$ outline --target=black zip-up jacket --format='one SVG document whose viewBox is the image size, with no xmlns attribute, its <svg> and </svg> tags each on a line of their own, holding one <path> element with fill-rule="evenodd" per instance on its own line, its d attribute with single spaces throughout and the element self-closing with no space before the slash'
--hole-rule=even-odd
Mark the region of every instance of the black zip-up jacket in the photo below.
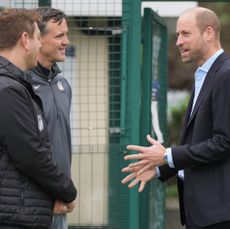
<svg viewBox="0 0 230 229">
<path fill-rule="evenodd" d="M 32 84 L 34 92 L 40 97 L 43 105 L 43 109 L 46 121 L 47 121 L 48 131 L 53 154 L 54 154 L 54 159 L 58 166 L 62 172 L 70 177 L 71 163 L 71 154 L 72 156 L 71 147 L 70 120 L 70 112 L 72 93 L 70 86 L 66 79 L 60 74 L 61 72 L 57 65 L 58 64 L 54 64 L 51 70 L 44 67 L 39 63 L 33 70 L 29 72 L 32 78 Z"/>
<path fill-rule="evenodd" d="M 51 223 L 53 206 L 54 200 L 59 199 L 65 202 L 72 202 L 76 197 L 76 190 L 71 179 L 59 171 L 53 160 L 50 144 L 48 140 L 48 132 L 42 109 L 41 99 L 34 93 L 32 87 L 27 81 L 23 72 L 3 57 L 0 57 L 0 105 L 1 109 L 0 116 L 0 224 L 6 224 L 37 229 L 48 229 Z"/>
</svg>

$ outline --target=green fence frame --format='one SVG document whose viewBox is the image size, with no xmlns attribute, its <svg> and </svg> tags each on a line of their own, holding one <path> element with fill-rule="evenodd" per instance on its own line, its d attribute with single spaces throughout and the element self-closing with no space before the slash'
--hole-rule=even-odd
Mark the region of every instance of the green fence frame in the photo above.
<svg viewBox="0 0 230 229">
<path fill-rule="evenodd" d="M 122 80 L 124 84 L 125 91 L 121 92 L 125 94 L 125 111 L 122 111 L 125 122 L 125 132 L 121 139 L 122 144 L 133 144 L 148 145 L 146 139 L 146 135 L 151 133 L 151 108 L 152 60 L 152 54 L 154 46 L 152 39 L 154 32 L 158 29 L 161 35 L 161 44 L 159 56 L 159 71 L 158 80 L 160 85 L 159 92 L 159 118 L 160 126 L 164 136 L 164 143 L 167 143 L 167 95 L 167 29 L 162 19 L 150 9 L 145 10 L 145 12 L 142 25 L 141 12 L 141 0 L 123 0 L 122 26 L 123 30 L 123 47 L 121 53 L 127 53 L 126 60 L 123 56 L 122 64 L 123 68 Z M 163 229 L 165 226 L 165 216 L 164 212 L 165 196 L 165 186 L 160 182 L 156 180 L 147 186 L 144 192 L 140 194 L 134 189 L 129 191 L 129 204 L 128 208 L 129 212 L 129 229 Z M 124 45 L 127 41 L 127 47 Z M 153 27 L 157 24 L 157 28 Z"/>
<path fill-rule="evenodd" d="M 141 32 L 141 1 L 123 0 L 122 25 L 122 29 L 126 31 L 126 29 L 128 34 L 123 34 L 122 39 L 127 40 L 126 49 L 124 47 L 122 51 L 126 50 L 127 56 L 125 62 L 121 62 L 126 66 L 126 72 L 123 72 L 122 79 L 126 78 L 126 86 L 125 96 L 126 100 L 121 102 L 126 104 L 126 108 L 125 117 L 122 117 L 126 123 L 126 127 L 123 136 L 121 136 L 121 144 L 125 145 L 130 144 L 140 144 L 140 109 L 141 87 L 140 89 L 141 81 L 140 77 L 141 73 Z M 128 191 L 129 193 L 129 198 L 128 211 L 129 215 L 128 220 L 128 229 L 138 229 L 140 224 L 139 219 L 139 196 L 138 192 L 136 188 Z"/>
<path fill-rule="evenodd" d="M 168 145 L 167 144 L 167 73 L 167 30 L 166 26 L 164 22 L 152 9 L 147 8 L 144 10 L 143 27 L 143 79 L 148 79 L 150 86 L 153 80 L 157 79 L 160 85 L 158 93 L 158 107 L 159 119 L 160 127 L 162 131 L 164 139 L 164 144 Z M 149 208 L 149 215 L 146 213 L 149 217 L 149 224 L 147 228 L 156 229 L 160 229 L 165 228 L 165 185 L 157 180 L 153 181 L 155 182 L 151 182 L 149 189 L 149 196 L 148 200 Z M 157 63 L 158 72 L 157 76 L 153 76 L 152 62 L 154 51 L 158 48 L 154 47 L 158 45 L 153 43 L 153 35 L 158 35 L 161 39 L 159 50 L 159 55 Z M 141 101 L 146 101 L 147 97 L 146 99 Z M 147 85 L 144 87 L 147 88 Z"/>
</svg>

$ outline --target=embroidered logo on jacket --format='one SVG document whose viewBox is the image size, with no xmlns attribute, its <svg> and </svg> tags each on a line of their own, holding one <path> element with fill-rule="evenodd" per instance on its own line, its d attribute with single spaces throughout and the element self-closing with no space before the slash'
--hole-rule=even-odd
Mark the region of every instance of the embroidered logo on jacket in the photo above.
<svg viewBox="0 0 230 229">
<path fill-rule="evenodd" d="M 41 115 L 37 115 L 38 123 L 38 128 L 40 132 L 44 129 L 44 124 L 43 123 L 42 116 Z"/>
<path fill-rule="evenodd" d="M 64 91 L 64 89 L 63 85 L 61 81 L 58 81 L 57 84 L 57 86 L 60 91 Z"/>
<path fill-rule="evenodd" d="M 34 85 L 34 89 L 36 90 L 42 85 Z"/>
</svg>

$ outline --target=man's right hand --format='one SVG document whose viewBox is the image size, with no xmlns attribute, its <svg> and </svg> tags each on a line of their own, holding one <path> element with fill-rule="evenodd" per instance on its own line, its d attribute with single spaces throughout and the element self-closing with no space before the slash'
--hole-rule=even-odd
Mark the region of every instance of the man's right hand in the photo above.
<svg viewBox="0 0 230 229">
<path fill-rule="evenodd" d="M 71 202 L 66 204 L 66 205 L 68 209 L 68 213 L 72 212 L 74 209 L 76 205 L 76 200 L 75 200 Z"/>
<path fill-rule="evenodd" d="M 76 205 L 76 201 L 75 200 L 69 203 L 64 203 L 64 202 L 60 200 L 56 200 L 54 206 L 53 213 L 56 214 L 63 214 L 72 212 Z"/>
</svg>

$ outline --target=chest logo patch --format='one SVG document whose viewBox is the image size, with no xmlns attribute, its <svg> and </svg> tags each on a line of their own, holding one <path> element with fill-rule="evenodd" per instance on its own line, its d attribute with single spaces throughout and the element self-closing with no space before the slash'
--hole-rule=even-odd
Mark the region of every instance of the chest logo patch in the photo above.
<svg viewBox="0 0 230 229">
<path fill-rule="evenodd" d="M 42 85 L 34 85 L 34 89 L 36 90 Z"/>
<path fill-rule="evenodd" d="M 64 91 L 64 87 L 61 81 L 58 81 L 57 84 L 57 86 L 60 91 Z"/>
<path fill-rule="evenodd" d="M 41 115 L 37 115 L 38 124 L 38 128 L 40 132 L 44 129 L 44 124 L 43 123 L 42 116 Z"/>
</svg>

